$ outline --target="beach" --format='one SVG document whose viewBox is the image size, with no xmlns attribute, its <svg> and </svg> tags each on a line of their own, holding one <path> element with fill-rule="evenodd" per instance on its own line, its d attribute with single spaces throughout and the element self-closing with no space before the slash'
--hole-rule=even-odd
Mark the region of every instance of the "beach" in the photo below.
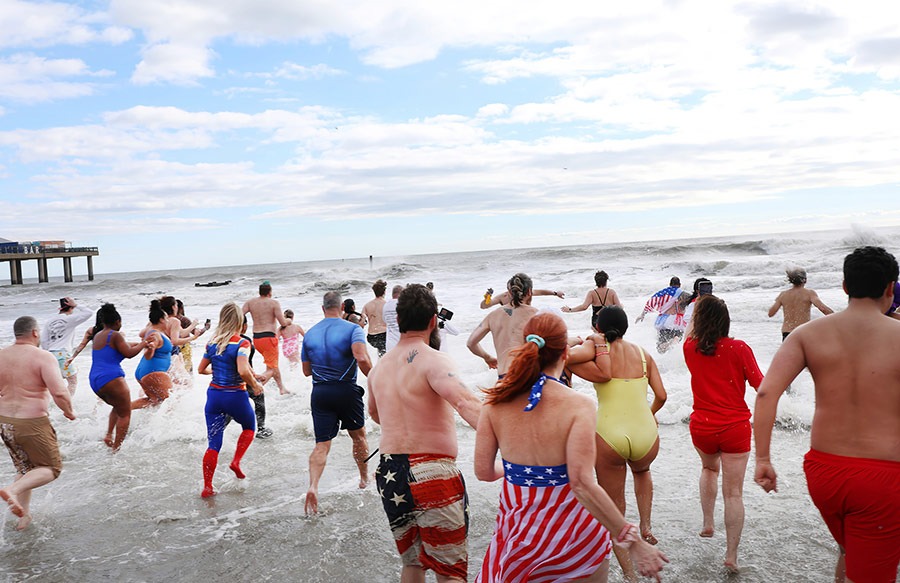
<svg viewBox="0 0 900 583">
<path fill-rule="evenodd" d="M 728 576 L 722 566 L 725 547 L 721 497 L 718 502 L 715 538 L 699 539 L 701 517 L 697 481 L 701 465 L 691 443 L 686 421 L 691 409 L 690 379 L 680 348 L 657 356 L 652 318 L 633 324 L 647 298 L 677 274 L 686 286 L 701 275 L 714 281 L 714 293 L 727 302 L 732 318 L 731 335 L 750 344 L 764 373 L 781 342 L 781 315 L 770 319 L 765 314 L 778 292 L 788 287 L 783 270 L 798 264 L 809 272 L 809 284 L 832 309 L 842 310 L 847 300 L 841 289 L 841 260 L 856 245 L 877 244 L 890 249 L 900 230 L 847 229 L 839 232 L 579 246 L 521 250 L 346 260 L 97 275 L 94 282 L 0 285 L 0 346 L 12 343 L 12 321 L 27 314 L 42 321 L 54 313 L 57 298 L 69 295 L 94 310 L 103 302 L 114 302 L 123 316 L 123 334 L 132 341 L 146 322 L 149 300 L 166 292 L 184 300 L 188 317 L 215 320 L 223 302 L 251 299 L 263 279 L 271 280 L 275 297 L 306 329 L 321 319 L 321 294 L 336 288 L 360 307 L 372 298 L 371 285 L 379 277 L 392 284 L 433 282 L 439 303 L 454 312 L 452 322 L 462 334 L 446 338 L 446 347 L 472 391 L 493 384 L 497 374 L 464 347 L 467 336 L 488 312 L 477 307 L 487 286 L 501 291 L 507 279 L 519 270 L 532 276 L 536 288 L 564 291 L 566 298 L 536 297 L 533 305 L 552 310 L 581 303 L 598 269 L 606 270 L 632 322 L 626 338 L 645 347 L 656 359 L 670 399 L 659 413 L 661 452 L 652 467 L 655 489 L 652 526 L 670 562 L 663 573 L 664 581 L 831 582 L 838 549 L 808 496 L 801 466 L 813 411 L 813 387 L 808 373 L 801 374 L 781 402 L 771 455 L 779 476 L 779 493 L 766 495 L 752 480 L 752 455 L 745 486 L 746 519 L 740 551 L 741 574 Z M 398 581 L 400 564 L 374 484 L 360 492 L 346 431 L 334 441 L 320 487 L 320 515 L 304 517 L 303 500 L 308 483 L 307 460 L 314 443 L 309 406 L 310 381 L 281 359 L 289 395 L 280 395 L 273 383 L 267 387 L 268 424 L 275 436 L 253 442 L 242 465 L 249 479 L 238 482 L 221 462 L 215 480 L 219 495 L 203 501 L 200 462 L 207 445 L 203 410 L 207 378 L 195 376 L 193 387 L 178 389 L 158 409 L 136 411 L 123 449 L 114 455 L 101 443 L 109 408 L 95 397 L 87 383 L 90 350 L 77 359 L 81 379 L 74 401 L 77 420 L 68 422 L 55 407 L 50 410 L 65 461 L 60 479 L 35 492 L 32 505 L 35 523 L 19 534 L 9 512 L 0 519 L 0 581 L 58 582 L 88 580 L 142 581 L 222 579 L 237 581 Z M 474 432 L 459 419 L 460 465 L 468 485 L 470 501 L 469 580 L 474 580 L 492 532 L 500 483 L 478 483 L 472 471 Z M 589 311 L 562 315 L 573 334 L 588 334 Z M 227 430 L 221 460 L 230 459 L 239 428 L 233 424 Z M 132 360 L 123 362 L 133 397 L 139 394 Z M 370 449 L 378 446 L 379 426 L 367 420 Z M 0 481 L 12 479 L 12 463 L 0 460 Z M 637 521 L 629 477 L 627 518 Z M 193 284 L 227 279 L 231 285 L 205 288 Z M 206 335 L 194 343 L 194 362 L 199 362 Z M 592 395 L 593 387 L 579 379 L 574 389 Z M 623 580 L 613 560 L 610 581 Z M 753 391 L 749 387 L 745 398 L 753 410 Z"/>
</svg>

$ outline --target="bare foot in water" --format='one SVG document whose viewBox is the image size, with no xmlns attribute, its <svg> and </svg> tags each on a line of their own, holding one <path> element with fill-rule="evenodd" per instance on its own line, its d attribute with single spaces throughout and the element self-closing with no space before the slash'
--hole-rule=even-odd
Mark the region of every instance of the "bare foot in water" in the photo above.
<svg viewBox="0 0 900 583">
<path fill-rule="evenodd" d="M 658 541 L 649 528 L 645 529 L 641 529 L 641 536 L 645 542 L 651 545 L 657 545 Z"/>
<path fill-rule="evenodd" d="M 31 524 L 32 520 L 32 515 L 28 514 L 23 515 L 18 521 L 16 526 L 16 530 L 21 531 L 27 528 Z"/>
<path fill-rule="evenodd" d="M 729 573 L 734 574 L 739 573 L 739 567 L 736 560 L 732 561 L 726 559 L 723 563 L 724 566 Z"/>
<path fill-rule="evenodd" d="M 229 467 L 235 474 L 238 479 L 243 479 L 246 477 L 239 466 L 238 462 L 232 461 Z"/>
<path fill-rule="evenodd" d="M 307 515 L 312 514 L 318 514 L 318 503 L 317 492 L 311 488 L 306 494 L 305 505 L 305 512 Z"/>
<path fill-rule="evenodd" d="M 700 531 L 699 536 L 705 538 L 709 538 L 713 537 L 714 531 L 714 527 L 705 527 Z"/>
<path fill-rule="evenodd" d="M 112 433 L 108 433 L 104 438 L 103 441 L 105 445 L 112 449 L 114 449 L 114 441 Z"/>
<path fill-rule="evenodd" d="M 10 493 L 5 489 L 0 489 L 0 496 L 8 505 L 11 512 L 16 516 L 22 518 L 25 516 L 25 511 L 14 495 Z"/>
<path fill-rule="evenodd" d="M 369 482 L 367 478 L 360 480 L 358 485 L 359 489 L 363 489 L 367 488 Z"/>
</svg>

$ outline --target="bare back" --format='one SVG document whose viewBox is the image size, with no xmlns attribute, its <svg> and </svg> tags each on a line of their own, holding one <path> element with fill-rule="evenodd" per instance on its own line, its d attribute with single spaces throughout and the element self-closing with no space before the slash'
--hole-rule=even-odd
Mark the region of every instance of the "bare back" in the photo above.
<svg viewBox="0 0 900 583">
<path fill-rule="evenodd" d="M 472 425 L 477 425 L 477 413 L 481 403 L 461 381 L 449 356 L 431 348 L 424 341 L 413 341 L 403 338 L 396 347 L 384 355 L 368 376 L 370 414 L 382 429 L 380 448 L 383 453 L 429 453 L 456 457 L 458 452 L 454 406 L 458 407 L 461 415 Z"/>
<path fill-rule="evenodd" d="M 797 286 L 780 293 L 770 311 L 770 317 L 776 313 L 779 307 L 783 308 L 784 318 L 782 329 L 782 333 L 788 333 L 811 320 L 811 307 L 815 304 L 825 313 L 831 313 L 831 309 L 824 310 L 816 292 L 801 286 Z"/>
<path fill-rule="evenodd" d="M 528 402 L 528 391 L 507 402 L 485 406 L 483 415 L 487 415 L 498 445 L 504 459 L 517 464 L 547 466 L 561 465 L 567 462 L 567 450 L 569 434 L 578 416 L 588 414 L 588 426 L 592 431 L 596 405 L 590 397 L 575 392 L 561 384 L 548 382 L 543 388 L 541 402 L 532 410 L 525 413 L 524 408 Z"/>
<path fill-rule="evenodd" d="M 250 313 L 252 320 L 252 332 L 256 334 L 264 332 L 276 332 L 276 328 L 278 324 L 284 324 L 285 320 L 279 302 L 269 297 L 261 296 L 247 301 L 243 307 L 243 314 Z"/>
<path fill-rule="evenodd" d="M 65 382 L 62 378 L 56 358 L 50 353 L 35 346 L 23 344 L 15 344 L 0 351 L 0 415 L 10 417 L 26 419 L 47 416 L 51 395 L 58 400 L 64 396 L 66 405 L 61 405 L 61 409 L 71 411 L 71 404 Z"/>
<path fill-rule="evenodd" d="M 788 337 L 783 347 L 788 361 L 795 365 L 801 363 L 808 367 L 815 384 L 816 408 L 811 430 L 811 446 L 817 450 L 838 455 L 900 461 L 900 359 L 896 359 L 896 349 L 900 344 L 900 321 L 883 316 L 875 309 L 855 309 L 851 306 L 843 312 L 812 322 L 798 329 Z"/>
<path fill-rule="evenodd" d="M 524 343 L 524 328 L 526 323 L 537 313 L 538 309 L 529 305 L 524 304 L 517 307 L 504 306 L 489 314 L 481 325 L 486 325 L 491 334 L 498 361 L 498 374 L 505 374 L 510 364 L 510 351 Z"/>
<path fill-rule="evenodd" d="M 383 318 L 383 311 L 386 301 L 384 297 L 378 297 L 365 304 L 362 313 L 366 318 L 368 322 L 368 334 L 378 334 L 386 332 L 387 326 Z"/>
</svg>

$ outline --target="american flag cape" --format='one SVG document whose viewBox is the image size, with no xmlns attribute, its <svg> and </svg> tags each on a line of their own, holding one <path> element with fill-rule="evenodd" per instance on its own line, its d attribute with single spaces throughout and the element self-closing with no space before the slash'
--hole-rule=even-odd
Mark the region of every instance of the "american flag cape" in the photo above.
<svg viewBox="0 0 900 583">
<path fill-rule="evenodd" d="M 652 295 L 645 305 L 644 312 L 662 312 L 668 309 L 676 300 L 680 294 L 680 287 L 671 286 L 663 289 Z"/>
<path fill-rule="evenodd" d="M 576 499 L 570 488 L 565 466 L 522 466 L 504 461 L 505 475 L 494 533 L 475 583 L 540 583 L 565 582 L 585 577 L 594 573 L 608 556 L 611 548 L 610 534 Z"/>
</svg>

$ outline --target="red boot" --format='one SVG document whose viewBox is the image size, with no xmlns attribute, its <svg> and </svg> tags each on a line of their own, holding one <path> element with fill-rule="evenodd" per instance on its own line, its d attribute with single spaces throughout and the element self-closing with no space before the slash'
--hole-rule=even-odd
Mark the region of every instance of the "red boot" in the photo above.
<svg viewBox="0 0 900 583">
<path fill-rule="evenodd" d="M 212 483 L 217 464 L 219 452 L 208 448 L 203 458 L 203 470 L 204 488 L 201 495 L 204 498 L 212 496 L 216 493 L 213 488 Z"/>
<path fill-rule="evenodd" d="M 243 479 L 246 477 L 240 467 L 240 461 L 248 448 L 254 439 L 255 433 L 253 430 L 243 430 L 239 437 L 236 448 L 233 460 L 230 465 L 231 470 L 233 471 L 238 479 Z"/>
</svg>

